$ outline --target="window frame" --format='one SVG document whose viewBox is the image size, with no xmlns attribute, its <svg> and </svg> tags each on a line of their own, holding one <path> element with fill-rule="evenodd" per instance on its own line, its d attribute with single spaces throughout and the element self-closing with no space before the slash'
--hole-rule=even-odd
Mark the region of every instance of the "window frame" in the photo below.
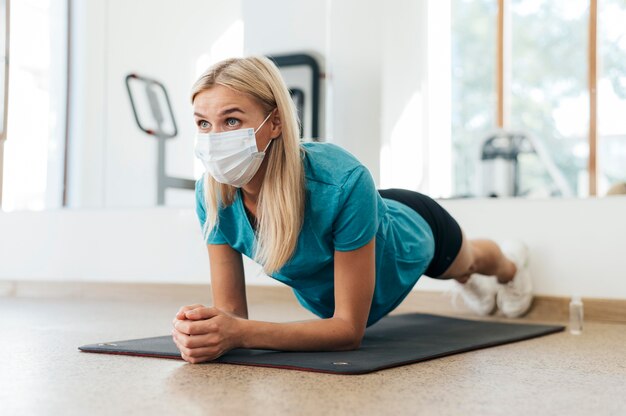
<svg viewBox="0 0 626 416">
<path fill-rule="evenodd" d="M 0 126 L 0 207 L 2 206 L 4 158 L 4 142 L 6 141 L 6 137 L 8 114 L 9 62 L 10 38 L 10 0 L 0 0 L 1 4 L 0 6 L 2 14 L 4 18 L 4 28 L 5 26 L 3 60 L 2 65 L 4 65 L 4 73 L 3 80 L 0 80 L 4 84 L 3 89 L 3 110 L 0 116 L 2 118 Z"/>
<path fill-rule="evenodd" d="M 59 27 L 59 44 L 63 52 L 60 56 L 60 61 L 65 63 L 65 67 L 58 72 L 57 77 L 62 80 L 60 85 L 57 104 L 59 109 L 59 126 L 53 137 L 57 138 L 57 142 L 60 149 L 57 159 L 58 173 L 55 186 L 44 196 L 44 204 L 46 208 L 58 208 L 67 206 L 68 153 L 69 146 L 70 100 L 71 38 L 72 0 L 63 0 L 62 4 L 57 2 L 56 17 L 64 16 L 65 20 L 64 25 Z M 0 114 L 3 119 L 3 123 L 0 129 L 0 213 L 5 209 L 4 204 L 7 200 L 4 186 L 5 151 L 4 146 L 8 139 L 9 114 L 8 110 L 10 99 L 9 92 L 10 78 L 9 74 L 11 63 L 9 58 L 10 44 L 11 13 L 10 0 L 0 0 L 0 11 L 4 11 L 4 20 L 6 33 L 5 38 L 5 55 L 4 63 L 5 67 L 4 88 L 3 97 L 0 98 L 4 100 L 4 114 Z M 46 178 L 48 181 L 50 176 L 48 171 Z M 48 154 L 48 163 L 51 158 Z M 12 144 L 14 139 L 10 139 Z"/>
<path fill-rule="evenodd" d="M 597 196 L 597 157 L 598 134 L 597 111 L 598 104 L 597 97 L 597 88 L 598 38 L 597 34 L 598 26 L 598 0 L 589 0 L 588 47 L 588 81 L 589 113 L 588 143 L 589 147 L 588 169 L 589 181 L 589 196 Z M 511 52 L 505 47 L 505 41 L 508 35 L 510 28 L 509 0 L 498 0 L 498 5 L 496 38 L 496 89 L 497 95 L 496 114 L 497 128 L 506 129 L 510 126 L 507 114 L 509 107 L 507 88 L 510 81 L 507 77 L 510 61 L 507 59 Z"/>
</svg>

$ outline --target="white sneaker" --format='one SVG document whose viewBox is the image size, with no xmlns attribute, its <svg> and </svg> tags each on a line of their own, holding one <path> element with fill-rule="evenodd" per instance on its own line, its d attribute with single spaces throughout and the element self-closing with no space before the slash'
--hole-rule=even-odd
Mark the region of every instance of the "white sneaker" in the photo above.
<svg viewBox="0 0 626 416">
<path fill-rule="evenodd" d="M 512 280 L 504 284 L 499 284 L 499 288 L 497 292 L 497 303 L 498 307 L 507 317 L 511 318 L 520 317 L 528 311 L 532 303 L 533 298 L 532 289 L 532 280 L 528 268 L 528 249 L 526 245 L 520 242 L 507 241 L 501 244 L 501 248 L 504 255 L 514 263 L 517 269 L 515 276 Z"/>
<path fill-rule="evenodd" d="M 460 295 L 467 307 L 477 314 L 483 316 L 490 315 L 494 311 L 496 304 L 496 294 L 500 285 L 497 282 L 496 278 L 492 276 L 486 276 L 478 274 L 473 274 L 464 285 L 455 280 L 455 286 L 453 302 L 456 303 L 456 295 Z"/>
</svg>

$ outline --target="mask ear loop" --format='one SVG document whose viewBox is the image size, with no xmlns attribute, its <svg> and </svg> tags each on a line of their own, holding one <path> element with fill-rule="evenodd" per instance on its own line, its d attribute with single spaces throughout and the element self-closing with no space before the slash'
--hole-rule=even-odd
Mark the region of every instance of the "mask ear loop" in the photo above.
<svg viewBox="0 0 626 416">
<path fill-rule="evenodd" d="M 267 116 L 261 124 L 254 132 L 256 135 L 256 133 L 267 121 L 270 117 L 273 111 L 273 109 Z M 262 153 L 265 154 L 270 145 L 275 138 L 271 138 Z"/>
<path fill-rule="evenodd" d="M 270 145 L 275 139 L 273 137 L 268 143 L 262 153 L 265 154 Z"/>
<path fill-rule="evenodd" d="M 273 111 L 273 109 L 267 116 L 261 124 L 254 132 L 256 134 L 267 121 L 270 117 Z"/>
</svg>

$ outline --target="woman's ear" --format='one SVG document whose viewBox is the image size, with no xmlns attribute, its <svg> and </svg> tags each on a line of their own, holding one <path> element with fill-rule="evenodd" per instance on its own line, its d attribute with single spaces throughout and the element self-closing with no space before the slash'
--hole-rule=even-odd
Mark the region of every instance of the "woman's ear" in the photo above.
<svg viewBox="0 0 626 416">
<path fill-rule="evenodd" d="M 271 125 L 271 133 L 270 137 L 273 139 L 279 138 L 282 132 L 282 122 L 280 114 L 277 108 L 273 109 L 273 113 L 270 117 Z"/>
</svg>

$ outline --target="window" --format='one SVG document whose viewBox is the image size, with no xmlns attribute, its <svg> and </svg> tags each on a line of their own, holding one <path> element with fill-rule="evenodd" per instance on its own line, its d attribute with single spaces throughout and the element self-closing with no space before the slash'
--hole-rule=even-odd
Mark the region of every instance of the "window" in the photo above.
<svg viewBox="0 0 626 416">
<path fill-rule="evenodd" d="M 55 0 L 22 0 L 10 3 L 10 51 L 11 55 L 9 75 L 7 130 L 3 161 L 2 209 L 8 211 L 26 209 L 42 209 L 62 206 L 64 171 L 67 47 L 67 2 Z"/>
<path fill-rule="evenodd" d="M 588 187 L 587 171 L 588 159 L 589 102 L 588 87 L 588 0 L 510 0 L 510 40 L 504 42 L 504 47 L 510 48 L 510 74 L 509 90 L 510 116 L 504 127 L 525 134 L 532 144 L 535 151 L 521 154 L 519 160 L 519 196 L 557 196 L 586 195 Z M 564 179 L 561 183 L 558 178 Z"/>
<path fill-rule="evenodd" d="M 477 161 L 480 153 L 482 141 L 492 130 L 496 122 L 495 118 L 496 98 L 494 76 L 496 69 L 495 59 L 484 59 L 496 56 L 496 31 L 497 3 L 492 0 L 477 0 L 473 1 L 453 1 L 451 9 L 451 28 L 452 32 L 451 47 L 451 108 L 452 140 L 453 196 L 474 196 L 480 193 L 480 172 Z"/>
<path fill-rule="evenodd" d="M 451 102 L 453 157 L 453 196 L 486 196 L 489 189 L 485 182 L 494 182 L 507 175 L 515 178 L 515 196 L 570 196 L 603 195 L 611 184 L 626 180 L 626 125 L 621 121 L 626 110 L 626 29 L 623 23 L 626 18 L 626 3 L 622 0 L 451 0 L 451 73 L 452 91 Z M 491 137 L 502 141 L 504 150 L 498 154 L 500 166 L 492 159 L 486 160 L 486 142 Z"/>
<path fill-rule="evenodd" d="M 600 0 L 598 4 L 598 56 L 599 60 L 598 87 L 598 194 L 604 195 L 611 186 L 620 182 L 626 182 L 626 124 L 623 119 L 626 112 L 626 31 L 623 26 L 626 21 L 626 2 L 622 0 Z"/>
</svg>

